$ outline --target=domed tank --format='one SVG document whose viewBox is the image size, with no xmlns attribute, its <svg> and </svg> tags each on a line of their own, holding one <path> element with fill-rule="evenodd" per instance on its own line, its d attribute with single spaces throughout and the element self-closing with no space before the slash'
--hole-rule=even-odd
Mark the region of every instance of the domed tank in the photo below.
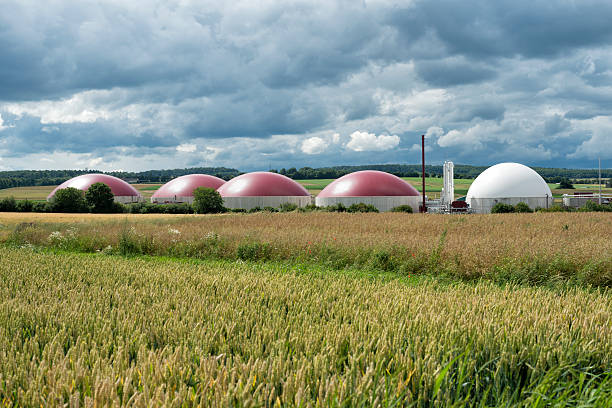
<svg viewBox="0 0 612 408">
<path fill-rule="evenodd" d="M 126 182 L 116 177 L 104 174 L 84 174 L 68 180 L 56 187 L 47 197 L 47 201 L 51 200 L 58 190 L 70 187 L 76 188 L 83 191 L 87 191 L 91 185 L 100 182 L 109 186 L 114 196 L 115 202 L 126 203 L 137 202 L 143 200 L 140 194 L 136 189 Z"/>
<path fill-rule="evenodd" d="M 471 185 L 466 196 L 466 201 L 470 206 L 472 213 L 490 213 L 493 206 L 498 203 L 503 203 L 513 205 L 523 202 L 533 209 L 538 207 L 547 208 L 553 204 L 553 195 L 545 180 L 534 170 L 522 164 L 509 162 L 495 165 L 482 172 Z"/>
<path fill-rule="evenodd" d="M 203 174 L 190 174 L 175 178 L 162 186 L 152 195 L 151 202 L 156 203 L 193 203 L 193 191 L 199 187 L 205 187 L 217 190 L 225 181 L 217 177 Z"/>
<path fill-rule="evenodd" d="M 331 183 L 320 192 L 316 199 L 316 206 L 326 206 L 335 205 L 340 203 L 347 207 L 353 204 L 361 203 L 374 205 L 380 211 L 388 211 L 395 207 L 403 205 L 410 205 L 415 213 L 419 210 L 420 194 L 414 187 L 397 176 L 382 171 L 366 170 L 351 173 L 341 177 Z"/>
<path fill-rule="evenodd" d="M 276 173 L 268 172 L 252 172 L 235 177 L 218 188 L 218 191 L 223 198 L 225 207 L 230 208 L 239 208 L 246 209 L 270 207 L 276 208 L 285 203 L 295 204 L 300 207 L 306 206 L 311 203 L 311 199 L 310 195 L 306 189 L 298 183 L 287 177 Z"/>
</svg>

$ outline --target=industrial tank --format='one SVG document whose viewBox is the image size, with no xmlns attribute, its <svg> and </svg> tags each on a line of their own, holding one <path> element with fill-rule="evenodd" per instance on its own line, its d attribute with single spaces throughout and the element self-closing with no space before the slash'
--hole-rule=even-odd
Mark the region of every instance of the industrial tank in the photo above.
<svg viewBox="0 0 612 408">
<path fill-rule="evenodd" d="M 72 187 L 83 191 L 87 191 L 91 185 L 100 182 L 109 186 L 114 196 L 114 201 L 122 203 L 129 203 L 141 201 L 142 199 L 140 194 L 136 189 L 126 182 L 116 177 L 104 174 L 84 174 L 68 180 L 55 188 L 47 197 L 47 201 L 50 201 L 58 190 Z"/>
<path fill-rule="evenodd" d="M 203 187 L 211 188 L 216 190 L 226 182 L 218 177 L 202 174 L 190 174 L 175 178 L 162 186 L 152 195 L 151 202 L 156 203 L 193 203 L 193 193 L 196 188 Z"/>
<path fill-rule="evenodd" d="M 553 204 L 553 196 L 551 190 L 543 178 L 531 168 L 518 163 L 500 163 L 485 170 L 477 177 L 471 185 L 466 196 L 466 201 L 469 205 L 472 212 L 477 213 L 490 213 L 493 206 L 498 203 L 514 205 L 520 202 L 525 202 L 532 210 L 538 207 L 547 208 Z"/>
<path fill-rule="evenodd" d="M 414 212 L 418 212 L 421 195 L 414 187 L 397 176 L 382 171 L 366 170 L 348 174 L 337 179 L 324 188 L 316 198 L 316 206 L 328 206 L 335 205 L 340 203 L 347 207 L 353 204 L 361 203 L 374 205 L 381 212 L 390 210 L 395 207 L 402 205 L 410 205 Z"/>
<path fill-rule="evenodd" d="M 252 172 L 235 177 L 217 189 L 224 201 L 224 206 L 228 208 L 239 208 L 246 209 L 270 207 L 276 208 L 285 203 L 290 203 L 298 206 L 303 207 L 311 203 L 311 199 L 310 195 L 306 189 L 298 183 L 291 179 L 280 174 L 269 172 Z"/>
</svg>

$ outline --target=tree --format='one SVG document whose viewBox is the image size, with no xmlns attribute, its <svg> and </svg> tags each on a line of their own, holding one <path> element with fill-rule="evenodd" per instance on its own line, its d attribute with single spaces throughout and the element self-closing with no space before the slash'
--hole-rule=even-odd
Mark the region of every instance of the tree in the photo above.
<svg viewBox="0 0 612 408">
<path fill-rule="evenodd" d="M 113 212 L 114 208 L 114 196 L 109 186 L 103 183 L 99 182 L 91 185 L 85 195 L 85 199 L 92 213 L 106 213 Z"/>
<path fill-rule="evenodd" d="M 52 201 L 52 210 L 58 212 L 66 212 L 70 213 L 87 212 L 87 204 L 85 200 L 83 192 L 81 190 L 71 187 L 68 188 L 57 190 Z"/>
<path fill-rule="evenodd" d="M 559 189 L 574 189 L 574 187 L 571 182 L 568 178 L 563 178 L 559 183 Z"/>
<path fill-rule="evenodd" d="M 219 213 L 225 211 L 223 204 L 223 200 L 219 193 L 215 189 L 203 187 L 199 187 L 194 190 L 194 198 L 193 207 L 195 212 L 199 214 L 214 213 Z"/>
</svg>

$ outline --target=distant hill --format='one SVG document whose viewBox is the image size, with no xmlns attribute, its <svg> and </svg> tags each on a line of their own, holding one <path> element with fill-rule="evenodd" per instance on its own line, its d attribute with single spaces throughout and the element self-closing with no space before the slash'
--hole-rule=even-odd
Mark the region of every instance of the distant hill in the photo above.
<svg viewBox="0 0 612 408">
<path fill-rule="evenodd" d="M 402 177 L 417 177 L 421 175 L 421 164 L 386 164 L 379 165 L 339 166 L 317 168 L 305 167 L 298 169 L 294 168 L 275 170 L 270 170 L 285 175 L 293 179 L 334 179 L 355 171 L 364 170 L 381 170 Z M 20 170 L 16 171 L 0 171 L 0 189 L 15 187 L 58 185 L 71 178 L 85 173 L 103 173 L 97 170 Z M 196 173 L 209 174 L 228 180 L 242 173 L 240 170 L 223 167 L 197 167 L 194 168 L 151 170 L 140 172 L 106 172 L 106 173 L 132 182 L 147 183 L 163 183 L 179 176 Z M 557 183 L 566 178 L 572 180 L 597 178 L 597 169 L 574 169 L 533 167 L 549 183 Z M 455 178 L 473 179 L 477 177 L 487 166 L 454 165 Z M 425 171 L 428 176 L 437 177 L 442 177 L 442 165 L 427 165 Z M 612 169 L 602 169 L 602 179 L 612 178 Z"/>
</svg>

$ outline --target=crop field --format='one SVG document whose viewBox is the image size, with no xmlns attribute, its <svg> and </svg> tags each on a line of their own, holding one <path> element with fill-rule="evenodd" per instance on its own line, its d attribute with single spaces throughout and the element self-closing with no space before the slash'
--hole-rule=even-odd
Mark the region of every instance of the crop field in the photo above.
<svg viewBox="0 0 612 408">
<path fill-rule="evenodd" d="M 0 403 L 5 406 L 342 406 L 561 406 L 608 407 L 612 401 L 612 216 L 607 213 L 545 213 L 454 216 L 411 214 L 283 213 L 199 215 L 0 214 Z"/>
</svg>

